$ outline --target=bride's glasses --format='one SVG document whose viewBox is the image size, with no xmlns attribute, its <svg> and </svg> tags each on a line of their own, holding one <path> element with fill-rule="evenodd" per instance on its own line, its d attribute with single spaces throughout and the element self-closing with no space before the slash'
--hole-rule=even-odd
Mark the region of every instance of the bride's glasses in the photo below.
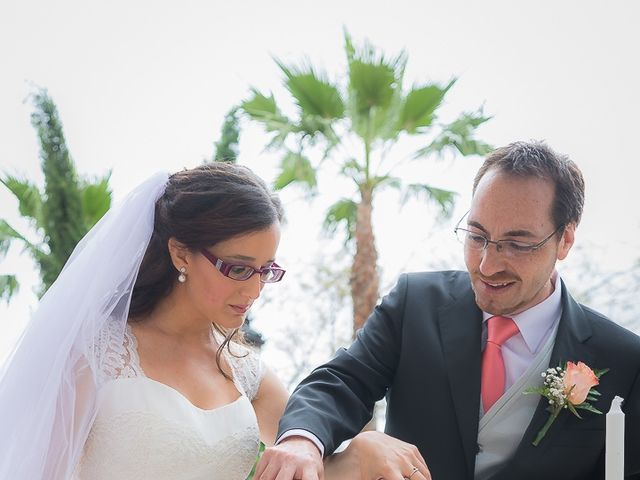
<svg viewBox="0 0 640 480">
<path fill-rule="evenodd" d="M 247 265 L 226 263 L 206 250 L 202 248 L 201 252 L 205 258 L 211 262 L 216 269 L 225 276 L 234 280 L 243 281 L 250 279 L 256 273 L 260 275 L 260 281 L 264 283 L 275 283 L 280 281 L 285 274 L 285 270 L 275 263 L 268 267 L 257 269 Z"/>
</svg>

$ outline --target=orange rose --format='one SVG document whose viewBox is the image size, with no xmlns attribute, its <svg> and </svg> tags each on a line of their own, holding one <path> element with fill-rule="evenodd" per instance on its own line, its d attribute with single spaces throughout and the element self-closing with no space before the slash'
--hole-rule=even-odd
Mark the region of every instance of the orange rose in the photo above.
<svg viewBox="0 0 640 480">
<path fill-rule="evenodd" d="M 591 388 L 599 384 L 599 380 L 591 369 L 587 365 L 579 361 L 577 365 L 572 362 L 568 362 L 566 368 L 563 382 L 564 386 L 564 392 L 568 397 L 568 401 L 574 405 L 578 405 L 584 402 Z"/>
</svg>

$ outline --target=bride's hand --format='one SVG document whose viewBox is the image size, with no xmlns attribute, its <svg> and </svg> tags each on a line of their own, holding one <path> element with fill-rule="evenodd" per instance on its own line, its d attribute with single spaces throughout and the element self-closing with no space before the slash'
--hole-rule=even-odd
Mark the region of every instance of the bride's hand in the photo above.
<svg viewBox="0 0 640 480">
<path fill-rule="evenodd" d="M 313 442 L 303 437 L 294 436 L 285 439 L 277 445 L 266 449 L 261 458 L 256 468 L 254 480 L 324 480 L 324 474 L 322 457 L 320 452 Z"/>
<path fill-rule="evenodd" d="M 366 480 L 401 480 L 405 479 L 416 480 L 432 480 L 429 470 L 422 456 L 415 446 L 380 432 L 368 431 L 357 435 L 343 452 L 329 458 L 326 464 L 327 479 L 338 478 L 344 478 Z"/>
</svg>

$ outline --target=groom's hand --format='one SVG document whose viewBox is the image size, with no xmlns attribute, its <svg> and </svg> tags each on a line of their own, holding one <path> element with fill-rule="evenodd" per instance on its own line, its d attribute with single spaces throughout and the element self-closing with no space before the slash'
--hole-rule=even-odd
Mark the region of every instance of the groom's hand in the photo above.
<svg viewBox="0 0 640 480">
<path fill-rule="evenodd" d="M 318 448 L 311 440 L 296 435 L 285 439 L 277 445 L 266 449 L 261 458 L 256 468 L 254 480 L 324 480 L 324 474 L 322 456 Z"/>
<path fill-rule="evenodd" d="M 352 440 L 346 450 L 341 454 L 357 463 L 361 480 L 401 480 L 405 479 L 416 480 L 431 480 L 431 476 L 425 461 L 417 448 L 413 445 L 377 431 L 367 431 L 359 434 Z"/>
</svg>

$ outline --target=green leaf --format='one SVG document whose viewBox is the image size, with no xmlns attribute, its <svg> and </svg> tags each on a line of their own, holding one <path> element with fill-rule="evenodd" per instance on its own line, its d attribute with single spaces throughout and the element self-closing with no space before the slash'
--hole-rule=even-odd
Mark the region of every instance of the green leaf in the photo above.
<svg viewBox="0 0 640 480">
<path fill-rule="evenodd" d="M 264 95 L 256 89 L 252 89 L 253 96 L 249 99 L 242 102 L 240 107 L 250 118 L 261 123 L 268 132 L 277 133 L 272 140 L 270 146 L 281 146 L 288 135 L 293 132 L 298 131 L 296 127 L 286 116 L 282 114 L 276 104 L 275 99 L 272 94 L 268 97 Z"/>
<path fill-rule="evenodd" d="M 357 205 L 352 199 L 343 198 L 332 205 L 327 212 L 323 224 L 323 228 L 327 233 L 334 234 L 340 225 L 344 226 L 346 234 L 345 244 L 354 238 L 355 234 L 357 211 Z"/>
<path fill-rule="evenodd" d="M 19 289 L 19 284 L 15 275 L 0 275 L 0 300 L 5 300 L 8 304 L 12 297 Z"/>
<path fill-rule="evenodd" d="M 444 126 L 442 132 L 427 146 L 419 150 L 414 154 L 414 158 L 424 157 L 432 154 L 441 155 L 448 150 L 454 150 L 465 156 L 470 155 L 485 155 L 493 149 L 490 145 L 474 138 L 475 130 L 482 124 L 492 118 L 484 116 L 481 109 L 473 113 L 465 113 L 453 122 Z"/>
<path fill-rule="evenodd" d="M 264 452 L 266 447 L 264 443 L 261 441 L 259 445 L 259 449 L 256 460 L 250 473 L 246 480 L 252 480 L 254 477 L 256 468 L 259 461 Z"/>
<path fill-rule="evenodd" d="M 354 176 L 358 175 L 364 172 L 364 168 L 356 159 L 352 158 L 344 162 L 342 166 L 341 171 L 344 175 Z"/>
<path fill-rule="evenodd" d="M 438 188 L 425 184 L 414 183 L 408 185 L 401 201 L 403 204 L 411 198 L 421 199 L 426 197 L 427 200 L 433 201 L 440 207 L 442 215 L 448 217 L 452 212 L 457 193 L 450 191 Z"/>
<path fill-rule="evenodd" d="M 396 85 L 396 78 L 394 69 L 390 65 L 381 64 L 377 65 L 355 60 L 350 65 L 349 77 L 350 83 L 349 87 L 354 96 L 356 109 L 357 113 L 364 116 L 368 114 L 372 108 L 384 108 L 388 107 L 392 98 Z"/>
<path fill-rule="evenodd" d="M 311 164 L 308 158 L 301 154 L 289 151 L 282 160 L 280 167 L 280 172 L 274 183 L 274 188 L 279 190 L 293 183 L 301 183 L 305 185 L 310 189 L 314 189 L 317 185 L 316 171 Z"/>
<path fill-rule="evenodd" d="M 421 127 L 426 127 L 431 125 L 434 119 L 434 113 L 441 104 L 444 97 L 447 92 L 455 82 L 455 78 L 446 87 L 442 88 L 436 85 L 428 85 L 417 88 L 415 87 L 409 91 L 403 103 L 399 121 L 399 128 L 404 130 L 410 134 L 417 133 Z"/>
<path fill-rule="evenodd" d="M 328 81 L 324 73 L 317 73 L 311 65 L 307 64 L 299 67 L 293 66 L 286 66 L 282 62 L 274 60 L 285 75 L 285 85 L 299 107 L 301 112 L 301 117 L 314 116 L 332 120 L 339 119 L 344 116 L 344 104 L 338 89 Z"/>
<path fill-rule="evenodd" d="M 607 373 L 610 369 L 608 368 L 604 368 L 606 369 L 598 369 L 594 370 L 593 369 L 594 373 L 598 379 L 603 375 Z"/>
<path fill-rule="evenodd" d="M 239 152 L 239 142 L 240 132 L 238 110 L 239 106 L 234 106 L 226 113 L 221 130 L 221 134 L 219 140 L 214 142 L 215 152 L 213 156 L 213 161 L 218 162 L 236 163 Z"/>
<path fill-rule="evenodd" d="M 41 249 L 29 241 L 26 237 L 21 234 L 10 225 L 4 219 L 0 219 L 0 251 L 3 255 L 7 252 L 10 244 L 13 240 L 17 240 L 23 243 L 25 249 L 29 251 L 33 256 L 42 253 Z"/>
<path fill-rule="evenodd" d="M 567 404 L 568 409 L 576 416 L 576 417 L 581 419 L 582 418 L 576 410 L 575 406 L 569 402 Z"/>
<path fill-rule="evenodd" d="M 370 140 L 376 137 L 387 138 L 393 138 L 393 133 L 388 131 L 391 126 L 395 127 L 398 123 L 393 121 L 398 115 L 401 96 L 403 78 L 407 60 L 406 52 L 402 51 L 395 57 L 387 58 L 383 53 L 366 42 L 362 48 L 356 50 L 349 36 L 345 31 L 345 47 L 348 63 L 348 99 L 349 115 L 351 119 L 354 131 L 362 138 Z"/>
<path fill-rule="evenodd" d="M 392 188 L 399 189 L 402 185 L 402 181 L 398 177 L 394 177 L 389 175 L 382 176 L 378 176 L 374 177 L 370 180 L 372 188 L 381 187 L 387 186 Z"/>
<path fill-rule="evenodd" d="M 604 413 L 602 412 L 588 403 L 583 403 L 574 407 L 577 409 L 581 409 L 589 411 L 596 414 L 600 414 Z"/>
<path fill-rule="evenodd" d="M 546 391 L 545 387 L 530 387 L 523 391 L 523 394 L 538 394 L 542 396 L 546 397 Z"/>
<path fill-rule="evenodd" d="M 22 180 L 8 174 L 6 177 L 0 180 L 11 192 L 19 202 L 19 212 L 22 216 L 27 217 L 33 220 L 37 228 L 42 228 L 42 194 L 36 185 L 26 180 Z"/>
<path fill-rule="evenodd" d="M 83 179 L 80 183 L 80 187 L 82 198 L 82 206 L 86 224 L 88 229 L 92 228 L 102 217 L 106 213 L 110 207 L 112 198 L 112 193 L 109 184 L 111 171 L 103 177 L 92 181 Z"/>
</svg>

